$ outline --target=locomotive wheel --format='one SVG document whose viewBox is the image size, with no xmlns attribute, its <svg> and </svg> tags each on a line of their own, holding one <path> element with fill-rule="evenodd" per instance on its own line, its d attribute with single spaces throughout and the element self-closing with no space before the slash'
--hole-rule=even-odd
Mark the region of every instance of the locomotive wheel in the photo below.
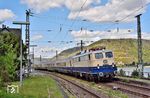
<svg viewBox="0 0 150 98">
<path fill-rule="evenodd" d="M 89 74 L 88 77 L 89 77 L 89 81 L 93 82 L 94 80 L 94 79 L 93 75 Z"/>
<path fill-rule="evenodd" d="M 75 71 L 75 76 L 76 78 L 80 78 L 80 73 L 76 72 Z"/>
<path fill-rule="evenodd" d="M 85 74 L 85 78 L 88 82 L 89 80 L 88 74 Z"/>
<path fill-rule="evenodd" d="M 97 75 L 95 75 L 94 78 L 94 82 L 97 83 L 98 83 L 98 79 L 99 80 Z"/>
<path fill-rule="evenodd" d="M 76 79 L 78 76 L 78 74 L 76 72 L 75 75 Z"/>
</svg>

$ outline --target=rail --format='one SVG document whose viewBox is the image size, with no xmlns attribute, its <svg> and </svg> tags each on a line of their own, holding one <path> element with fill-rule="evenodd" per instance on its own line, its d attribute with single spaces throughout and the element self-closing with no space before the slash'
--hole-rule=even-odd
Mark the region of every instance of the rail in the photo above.
<svg viewBox="0 0 150 98">
<path fill-rule="evenodd" d="M 71 84 L 84 91 L 85 92 L 87 93 L 84 95 L 90 94 L 87 96 L 91 96 L 90 95 L 93 97 L 83 97 L 86 98 L 110 98 L 110 97 L 102 93 L 97 91 L 94 89 L 90 87 L 85 86 L 81 84 L 71 80 L 68 80 L 68 79 L 54 73 L 50 72 L 42 71 L 43 72 L 47 74 L 53 75 L 52 76 L 52 77 L 56 79 L 57 78 L 59 78 Z M 53 77 L 53 76 L 54 76 L 55 77 Z"/>
</svg>

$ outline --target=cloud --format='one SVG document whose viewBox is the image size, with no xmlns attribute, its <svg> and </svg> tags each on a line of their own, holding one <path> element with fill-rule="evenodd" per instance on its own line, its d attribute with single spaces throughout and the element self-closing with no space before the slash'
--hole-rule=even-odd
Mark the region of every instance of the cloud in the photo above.
<svg viewBox="0 0 150 98">
<path fill-rule="evenodd" d="M 27 4 L 28 7 L 33 9 L 37 12 L 39 13 L 40 12 L 45 11 L 51 8 L 56 8 L 65 6 L 67 8 L 72 11 L 76 11 L 80 9 L 83 4 L 84 4 L 84 8 L 84 9 L 87 8 L 92 4 L 100 3 L 100 0 L 87 0 L 85 4 L 83 3 L 86 1 L 84 0 L 21 0 L 21 3 L 26 4 Z"/>
<path fill-rule="evenodd" d="M 114 30 L 106 31 L 93 31 L 93 32 L 86 30 L 82 30 L 82 32 L 80 31 L 72 31 L 71 34 L 74 38 L 76 40 L 92 41 L 97 41 L 101 39 L 114 39 L 129 38 L 137 38 L 137 34 L 136 31 L 129 29 L 122 29 L 116 30 L 118 29 L 112 29 Z M 149 33 L 144 33 L 143 31 L 142 36 L 142 38 L 145 39 L 150 39 Z"/>
<path fill-rule="evenodd" d="M 27 4 L 28 7 L 33 9 L 37 12 L 40 13 L 40 12 L 48 10 L 52 8 L 60 8 L 65 7 L 70 10 L 70 12 L 68 16 L 69 19 L 75 19 L 78 14 L 78 18 L 85 19 L 94 22 L 114 22 L 118 20 L 122 20 L 124 17 L 131 16 L 127 18 L 126 17 L 125 22 L 129 22 L 133 21 L 135 16 L 146 11 L 146 7 L 141 9 L 140 8 L 148 3 L 150 3 L 150 0 L 108 0 L 107 4 L 101 5 L 101 0 L 87 0 L 85 3 L 85 0 L 22 0 L 20 1 L 24 4 Z M 83 8 L 82 5 L 83 5 L 84 5 Z M 81 9 L 82 6 L 82 11 Z M 80 10 L 80 14 L 79 13 Z"/>
<path fill-rule="evenodd" d="M 35 50 L 35 57 L 40 57 L 40 55 L 45 58 L 50 58 L 55 56 L 56 54 L 56 49 L 58 52 L 59 53 L 65 49 L 67 49 L 67 47 L 64 48 L 63 46 L 63 48 L 53 47 L 46 45 L 42 46 L 38 46 Z"/>
<path fill-rule="evenodd" d="M 13 18 L 15 15 L 11 10 L 7 9 L 0 9 L 0 22 L 8 20 Z"/>
<path fill-rule="evenodd" d="M 54 56 L 56 54 L 52 51 L 54 51 L 54 48 L 49 47 L 45 45 L 46 46 L 39 46 L 36 48 L 35 49 L 35 57 L 40 57 L 41 54 L 42 58 L 44 55 L 44 58 L 49 58 Z"/>
<path fill-rule="evenodd" d="M 95 6 L 85 10 L 82 10 L 79 15 L 80 18 L 90 20 L 88 21 L 97 22 L 114 22 L 118 20 L 122 20 L 123 18 L 127 17 L 129 18 L 123 19 L 127 22 L 133 21 L 135 18 L 135 16 L 141 13 L 144 13 L 146 9 L 147 8 L 142 8 L 142 5 L 145 5 L 150 2 L 150 0 L 109 0 L 105 5 Z M 76 14 L 80 12 L 78 11 L 73 11 L 69 14 L 68 18 L 70 19 L 74 19 L 76 18 Z"/>
<path fill-rule="evenodd" d="M 39 40 L 43 38 L 43 35 L 35 35 L 32 37 L 31 38 L 32 41 L 36 41 Z"/>
</svg>

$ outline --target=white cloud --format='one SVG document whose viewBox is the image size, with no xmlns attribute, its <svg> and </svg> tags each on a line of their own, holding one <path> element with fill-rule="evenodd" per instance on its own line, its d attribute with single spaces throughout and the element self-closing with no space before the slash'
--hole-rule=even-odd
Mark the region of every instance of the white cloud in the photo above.
<svg viewBox="0 0 150 98">
<path fill-rule="evenodd" d="M 0 21 L 5 21 L 13 18 L 15 15 L 11 10 L 7 9 L 0 9 Z"/>
<path fill-rule="evenodd" d="M 42 58 L 44 55 L 45 58 L 49 58 L 55 55 L 56 54 L 52 51 L 55 50 L 47 46 L 37 46 L 39 47 L 35 48 L 35 57 L 40 57 L 41 54 Z"/>
<path fill-rule="evenodd" d="M 104 5 L 100 5 L 101 1 L 102 0 L 87 0 L 85 4 L 85 0 L 22 0 L 20 1 L 24 4 L 27 4 L 29 8 L 31 8 L 35 10 L 36 12 L 40 12 L 48 10 L 52 8 L 60 7 L 64 7 L 64 6 L 70 10 L 70 12 L 68 16 L 69 19 L 75 19 L 79 12 L 82 6 L 83 5 L 84 5 L 78 17 L 84 19 L 86 19 L 93 22 L 113 22 L 117 20 L 120 20 L 129 15 L 132 13 L 132 15 L 126 19 L 124 20 L 128 21 L 126 22 L 133 21 L 135 16 L 140 13 L 144 13 L 146 10 L 146 8 L 140 9 L 139 11 L 139 8 L 146 4 L 150 2 L 150 0 L 108 0 L 108 2 Z"/>
<path fill-rule="evenodd" d="M 61 7 L 64 6 L 68 8 L 70 10 L 79 10 L 83 4 L 84 4 L 85 0 L 22 0 L 20 1 L 24 4 L 27 4 L 29 8 L 31 8 L 35 10 L 37 12 L 41 12 L 47 10 L 51 8 Z M 100 2 L 100 0 L 87 0 L 87 1 L 84 6 L 84 8 L 90 7 L 89 6 L 89 5 Z"/>
<path fill-rule="evenodd" d="M 84 0 L 65 0 L 66 2 L 65 1 L 65 6 L 72 11 L 79 11 L 83 5 L 83 7 L 82 10 L 90 8 L 91 4 L 100 4 L 101 2 L 101 0 L 86 0 L 88 1 Z"/>
<path fill-rule="evenodd" d="M 143 6 L 141 5 L 144 5 L 150 2 L 150 0 L 109 0 L 109 2 L 105 4 L 106 5 L 92 7 L 88 9 L 84 10 L 81 11 L 79 15 L 80 18 L 86 19 L 93 22 L 93 21 L 96 22 L 115 22 L 117 20 L 121 20 L 129 15 L 132 15 L 124 20 L 129 21 L 133 21 L 135 16 L 141 13 L 144 13 L 146 9 L 147 8 L 139 9 Z M 76 14 L 80 12 L 77 11 L 72 11 L 69 15 L 68 17 L 71 19 L 72 19 L 76 18 Z"/>
<path fill-rule="evenodd" d="M 32 41 L 36 41 L 39 40 L 43 38 L 43 35 L 35 35 L 32 37 L 31 38 Z"/>
<path fill-rule="evenodd" d="M 45 58 L 51 58 L 55 56 L 56 54 L 56 49 L 58 52 L 59 53 L 64 50 L 68 48 L 66 47 L 61 48 L 55 47 L 53 47 L 46 45 L 42 46 L 39 46 L 35 48 L 35 57 L 40 57 L 40 55 Z M 32 51 L 32 50 L 31 49 L 31 51 Z"/>
<path fill-rule="evenodd" d="M 80 31 L 72 31 L 71 33 L 72 35 L 75 39 L 76 40 L 92 41 L 97 41 L 101 39 L 113 39 L 128 38 L 137 38 L 137 34 L 136 31 L 128 29 L 119 29 L 118 31 L 115 29 L 108 31 L 93 31 L 93 32 L 86 30 L 82 30 L 82 32 Z M 143 31 L 142 36 L 142 38 L 145 39 L 150 39 L 149 33 L 144 33 Z"/>
</svg>

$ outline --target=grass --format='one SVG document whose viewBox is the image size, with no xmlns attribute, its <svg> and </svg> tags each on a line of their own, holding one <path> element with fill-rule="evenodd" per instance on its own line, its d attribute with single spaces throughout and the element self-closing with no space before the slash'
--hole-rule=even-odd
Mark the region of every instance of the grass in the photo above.
<svg viewBox="0 0 150 98">
<path fill-rule="evenodd" d="M 0 98 L 48 98 L 48 95 L 51 98 L 63 98 L 63 96 L 60 90 L 59 89 L 58 85 L 57 85 L 55 80 L 54 80 L 48 76 L 33 76 L 23 81 L 23 85 L 19 90 L 19 94 L 9 94 L 1 90 L 0 93 Z M 12 84 L 16 84 L 20 85 L 18 84 L 20 83 L 16 82 Z"/>
</svg>

